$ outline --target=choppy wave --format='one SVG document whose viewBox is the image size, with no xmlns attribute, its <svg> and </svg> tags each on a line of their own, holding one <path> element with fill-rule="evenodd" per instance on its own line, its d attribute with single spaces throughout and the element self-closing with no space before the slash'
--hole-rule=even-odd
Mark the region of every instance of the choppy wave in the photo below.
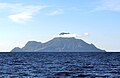
<svg viewBox="0 0 120 78">
<path fill-rule="evenodd" d="M 108 53 L 104 52 L 100 53 L 96 52 L 97 53 L 83 53 L 73 52 L 69 53 L 65 52 L 58 53 L 58 52 L 49 53 L 45 52 L 36 52 L 23 53 L 25 52 L 19 53 L 0 53 L 0 78 L 120 78 L 120 53 Z"/>
</svg>

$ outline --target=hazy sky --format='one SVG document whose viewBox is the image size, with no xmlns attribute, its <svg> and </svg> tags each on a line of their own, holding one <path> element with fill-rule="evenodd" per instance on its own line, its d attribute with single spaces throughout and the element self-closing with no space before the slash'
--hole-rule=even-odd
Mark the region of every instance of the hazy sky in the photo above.
<svg viewBox="0 0 120 78">
<path fill-rule="evenodd" d="M 73 34 L 78 34 L 82 36 L 80 38 L 89 43 L 93 43 L 94 44 L 99 48 L 109 51 L 120 51 L 120 0 L 0 0 L 0 51 L 9 51 L 15 47 L 23 47 L 27 42 L 28 41 L 33 41 L 31 40 L 43 42 L 47 41 L 51 39 L 56 35 L 62 32 L 69 32 Z"/>
</svg>

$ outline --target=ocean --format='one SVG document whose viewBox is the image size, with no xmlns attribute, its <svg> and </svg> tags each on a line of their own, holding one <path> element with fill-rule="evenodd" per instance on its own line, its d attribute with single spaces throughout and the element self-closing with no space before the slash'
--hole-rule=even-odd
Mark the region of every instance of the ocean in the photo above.
<svg viewBox="0 0 120 78">
<path fill-rule="evenodd" d="M 5 52 L 6 53 L 1 52 L 3 53 L 0 53 L 0 78 L 120 78 L 120 53 L 104 52 L 93 52 L 95 53 L 87 52 L 13 52 L 9 53 Z"/>
</svg>

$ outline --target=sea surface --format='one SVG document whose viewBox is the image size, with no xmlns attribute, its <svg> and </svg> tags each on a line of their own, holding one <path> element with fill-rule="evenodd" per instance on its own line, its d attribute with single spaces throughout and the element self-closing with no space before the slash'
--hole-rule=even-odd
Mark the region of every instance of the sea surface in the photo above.
<svg viewBox="0 0 120 78">
<path fill-rule="evenodd" d="M 0 78 L 120 78 L 120 53 L 116 53 L 100 52 L 102 53 L 96 52 L 93 53 L 89 52 L 51 52 L 13 52 L 9 53 L 5 52 L 7 53 L 0 53 Z"/>
</svg>

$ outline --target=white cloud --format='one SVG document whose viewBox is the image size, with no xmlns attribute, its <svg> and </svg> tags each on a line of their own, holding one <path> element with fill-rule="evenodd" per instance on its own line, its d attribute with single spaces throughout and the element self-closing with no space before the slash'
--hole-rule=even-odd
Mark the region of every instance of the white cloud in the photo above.
<svg viewBox="0 0 120 78">
<path fill-rule="evenodd" d="M 33 15 L 38 12 L 44 8 L 46 7 L 44 6 L 25 6 L 23 7 L 19 10 L 18 11 L 16 14 L 13 14 L 8 16 L 9 18 L 10 19 L 14 22 L 20 23 L 24 23 L 32 19 Z"/>
<path fill-rule="evenodd" d="M 68 34 L 58 35 L 54 37 L 58 37 L 69 38 L 73 37 L 78 38 L 88 37 L 90 34 L 89 33 L 86 33 L 82 34 Z"/>
<path fill-rule="evenodd" d="M 59 9 L 52 12 L 46 14 L 52 16 L 60 15 L 64 13 L 63 10 L 64 9 Z"/>
<path fill-rule="evenodd" d="M 32 18 L 32 14 L 28 13 L 23 13 L 25 12 L 17 14 L 9 15 L 8 18 L 10 19 L 14 22 L 19 23 L 24 23 L 28 21 Z"/>
<path fill-rule="evenodd" d="M 90 35 L 89 33 L 88 33 L 84 33 L 83 37 L 84 36 L 86 37 Z"/>
<path fill-rule="evenodd" d="M 100 4 L 96 9 L 96 10 L 100 10 L 113 11 L 120 11 L 120 0 L 101 0 Z"/>
<path fill-rule="evenodd" d="M 10 13 L 8 16 L 8 18 L 14 22 L 19 23 L 24 23 L 32 19 L 34 14 L 38 13 L 39 12 L 43 9 L 47 7 L 48 6 L 41 5 L 43 6 L 37 5 L 28 5 L 18 4 L 4 3 L 0 3 L 0 9 L 9 9 L 10 10 L 9 14 Z"/>
<path fill-rule="evenodd" d="M 16 4 L 6 3 L 0 3 L 0 9 L 4 9 L 15 8 L 15 6 L 18 6 L 20 4 Z"/>
<path fill-rule="evenodd" d="M 80 37 L 80 35 L 78 34 L 66 34 L 62 35 L 55 36 L 57 37 L 68 37 L 66 38 L 75 37 Z"/>
</svg>

